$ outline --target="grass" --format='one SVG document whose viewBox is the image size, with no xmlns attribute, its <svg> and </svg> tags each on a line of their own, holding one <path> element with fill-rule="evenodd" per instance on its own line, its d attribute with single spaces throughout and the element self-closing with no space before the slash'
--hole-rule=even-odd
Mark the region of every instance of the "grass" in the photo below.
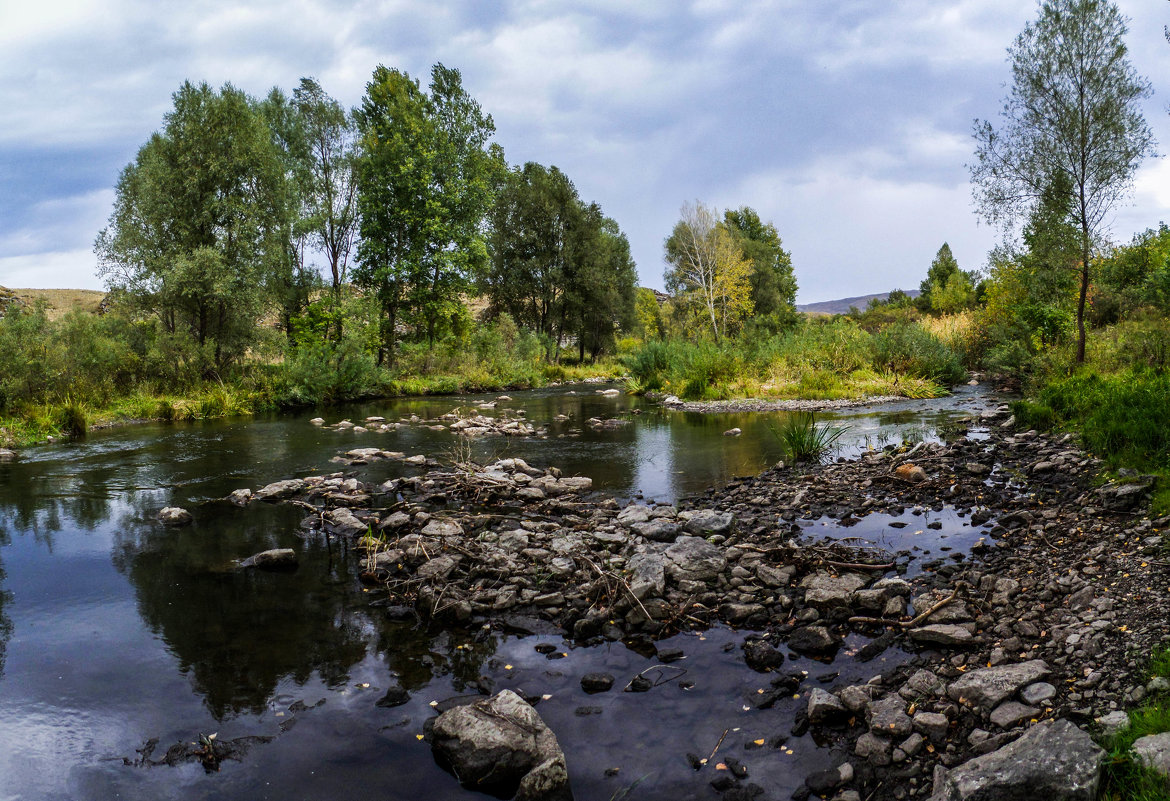
<svg viewBox="0 0 1170 801">
<path fill-rule="evenodd" d="M 1170 731 L 1170 693 L 1163 692 L 1152 695 L 1139 707 L 1129 712 L 1130 726 L 1114 735 L 1104 743 L 1108 754 L 1100 798 L 1104 801 L 1168 801 L 1170 797 L 1170 783 L 1165 777 L 1137 763 L 1133 758 L 1131 748 L 1134 742 L 1145 736 Z M 1159 677 L 1170 678 L 1170 648 L 1163 648 L 1155 652 L 1150 661 L 1148 671 L 1151 678 Z"/>
<path fill-rule="evenodd" d="M 783 417 L 778 426 L 769 427 L 780 443 L 786 459 L 793 462 L 820 461 L 833 449 L 837 442 L 847 431 L 846 427 L 823 425 L 817 425 L 815 413 L 810 412 L 794 412 Z"/>
<path fill-rule="evenodd" d="M 76 289 L 12 289 L 11 293 L 31 306 L 38 300 L 45 300 L 48 319 L 52 321 L 59 320 L 72 310 L 96 313 L 107 293 L 101 291 Z"/>
</svg>

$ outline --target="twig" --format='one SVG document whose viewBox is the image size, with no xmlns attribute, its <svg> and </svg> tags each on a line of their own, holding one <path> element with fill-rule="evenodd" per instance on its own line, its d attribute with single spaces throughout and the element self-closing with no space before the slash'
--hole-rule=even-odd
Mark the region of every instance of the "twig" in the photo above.
<svg viewBox="0 0 1170 801">
<path fill-rule="evenodd" d="M 910 621 L 895 621 L 878 618 L 866 617 L 850 617 L 847 622 L 879 625 L 892 625 L 907 629 L 912 628 L 920 624 L 937 612 L 956 599 L 967 586 L 966 582 L 959 582 L 951 595 L 943 599 Z"/>
<path fill-rule="evenodd" d="M 701 767 L 707 765 L 714 757 L 730 730 L 729 729 L 725 729 L 715 746 L 707 758 L 702 763 Z"/>
</svg>

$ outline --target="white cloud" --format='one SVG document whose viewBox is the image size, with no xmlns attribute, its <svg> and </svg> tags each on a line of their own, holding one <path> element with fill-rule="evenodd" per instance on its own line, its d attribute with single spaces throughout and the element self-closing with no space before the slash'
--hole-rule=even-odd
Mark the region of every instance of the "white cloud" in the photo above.
<svg viewBox="0 0 1170 801">
<path fill-rule="evenodd" d="M 57 288 L 104 289 L 102 282 L 96 275 L 97 260 L 90 248 L 67 251 L 54 251 L 15 256 L 0 257 L 0 285 L 12 288 Z"/>
</svg>

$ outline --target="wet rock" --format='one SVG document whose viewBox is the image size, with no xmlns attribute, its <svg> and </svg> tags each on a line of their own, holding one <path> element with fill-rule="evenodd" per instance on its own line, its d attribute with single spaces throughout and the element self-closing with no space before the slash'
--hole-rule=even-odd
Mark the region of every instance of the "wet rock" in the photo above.
<svg viewBox="0 0 1170 801">
<path fill-rule="evenodd" d="M 735 517 L 729 512 L 722 512 L 708 509 L 694 512 L 689 514 L 683 513 L 679 515 L 680 519 L 685 519 L 684 528 L 688 533 L 699 536 L 708 536 L 716 534 L 726 534 L 732 527 Z"/>
<path fill-rule="evenodd" d="M 1137 762 L 1159 773 L 1165 777 L 1170 778 L 1170 733 L 1161 733 L 1142 737 L 1135 741 L 1131 748 Z"/>
<path fill-rule="evenodd" d="M 749 668 L 758 672 L 769 671 L 781 666 L 785 659 L 784 654 L 777 649 L 770 643 L 762 639 L 749 639 L 743 645 L 745 661 Z"/>
<path fill-rule="evenodd" d="M 725 436 L 739 436 L 742 434 L 742 430 L 737 427 L 724 431 L 723 434 Z"/>
<path fill-rule="evenodd" d="M 323 418 L 317 417 L 310 420 L 309 423 L 315 426 L 320 426 L 324 425 L 325 421 Z"/>
<path fill-rule="evenodd" d="M 193 517 L 187 510 L 177 507 L 166 507 L 159 511 L 157 518 L 163 525 L 175 527 L 188 525 L 193 521 Z"/>
<path fill-rule="evenodd" d="M 447 764 L 465 787 L 530 801 L 541 799 L 562 801 L 571 798 L 563 753 L 554 735 L 532 706 L 511 690 L 504 690 L 492 698 L 457 707 L 441 714 L 434 722 L 432 747 L 443 763 Z"/>
<path fill-rule="evenodd" d="M 676 581 L 709 581 L 715 579 L 726 567 L 726 559 L 721 549 L 701 538 L 690 536 L 681 536 L 665 550 L 667 574 Z"/>
<path fill-rule="evenodd" d="M 612 675 L 607 673 L 593 672 L 584 675 L 581 680 L 582 689 L 587 693 L 593 694 L 607 691 L 611 689 L 614 683 L 615 679 Z"/>
<path fill-rule="evenodd" d="M 13 451 L 8 449 L 0 448 L 0 463 L 5 463 L 15 461 L 18 455 Z"/>
<path fill-rule="evenodd" d="M 866 580 L 859 575 L 848 573 L 836 576 L 823 571 L 809 575 L 799 585 L 806 590 L 805 597 L 806 604 L 822 611 L 826 611 L 849 608 L 854 593 L 866 584 Z"/>
<path fill-rule="evenodd" d="M 837 696 L 852 713 L 861 713 L 878 694 L 878 690 L 872 685 L 865 684 L 845 687 L 837 692 Z"/>
<path fill-rule="evenodd" d="M 813 794 L 824 797 L 840 786 L 854 780 L 854 770 L 852 765 L 847 762 L 835 767 L 812 774 L 805 779 L 805 784 Z"/>
<path fill-rule="evenodd" d="M 948 687 L 947 693 L 951 698 L 984 711 L 989 711 L 997 706 L 1004 700 L 1014 695 L 1022 688 L 1047 676 L 1050 671 L 1048 665 L 1042 660 L 1031 660 L 1026 662 L 981 669 L 966 673 Z"/>
<path fill-rule="evenodd" d="M 405 513 L 400 511 L 396 511 L 387 516 L 378 526 L 379 530 L 386 531 L 394 531 L 402 528 L 410 523 L 410 516 Z"/>
<path fill-rule="evenodd" d="M 241 567 L 273 571 L 295 570 L 298 565 L 298 559 L 294 550 L 289 548 L 273 549 L 260 552 L 249 557 L 241 562 Z"/>
<path fill-rule="evenodd" d="M 977 641 L 970 631 L 964 626 L 953 624 L 932 624 L 912 629 L 908 632 L 909 638 L 916 642 L 933 644 L 948 647 L 960 647 L 969 645 Z"/>
<path fill-rule="evenodd" d="M 325 517 L 339 533 L 352 536 L 356 536 L 365 533 L 369 528 L 367 524 L 358 519 L 350 509 L 342 507 L 328 511 Z"/>
<path fill-rule="evenodd" d="M 765 609 L 761 604 L 724 603 L 719 606 L 719 616 L 731 624 L 739 624 L 744 622 L 757 615 L 761 615 L 765 613 Z"/>
<path fill-rule="evenodd" d="M 813 688 L 808 696 L 807 713 L 810 723 L 817 725 L 839 721 L 848 716 L 848 709 L 833 695 L 822 688 Z"/>
<path fill-rule="evenodd" d="M 306 485 L 302 479 L 289 479 L 269 484 L 255 492 L 254 498 L 258 500 L 273 501 L 287 499 L 303 491 Z"/>
<path fill-rule="evenodd" d="M 966 472 L 975 476 L 985 476 L 991 473 L 992 469 L 990 466 L 976 462 L 970 462 L 965 465 Z"/>
<path fill-rule="evenodd" d="M 253 498 L 253 492 L 249 487 L 242 489 L 238 489 L 230 493 L 228 497 L 229 502 L 239 507 L 247 506 Z"/>
<path fill-rule="evenodd" d="M 398 686 L 392 686 L 386 692 L 384 696 L 375 703 L 375 706 L 382 708 L 392 708 L 404 705 L 409 702 L 410 698 L 409 692 L 403 688 Z"/>
<path fill-rule="evenodd" d="M 1016 741 L 950 770 L 940 767 L 936 769 L 932 801 L 992 801 L 1043 798 L 1047 801 L 1092 801 L 1096 795 L 1105 753 L 1089 736 L 1066 719 L 1034 726 Z"/>
<path fill-rule="evenodd" d="M 840 643 L 824 626 L 813 625 L 793 630 L 787 638 L 787 645 L 795 651 L 811 655 L 825 655 L 833 652 L 839 647 Z"/>
</svg>

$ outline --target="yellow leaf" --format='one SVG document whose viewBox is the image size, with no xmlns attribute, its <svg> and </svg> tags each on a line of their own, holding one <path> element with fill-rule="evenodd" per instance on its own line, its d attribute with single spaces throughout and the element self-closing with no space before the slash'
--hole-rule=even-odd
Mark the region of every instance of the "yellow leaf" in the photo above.
<svg viewBox="0 0 1170 801">
<path fill-rule="evenodd" d="M 718 763 L 715 767 L 716 770 L 727 770 L 727 766 L 723 763 Z"/>
<path fill-rule="evenodd" d="M 420 741 L 424 739 L 424 735 L 422 734 L 416 734 L 416 739 Z"/>
<path fill-rule="evenodd" d="M 762 737 L 761 739 L 757 739 L 752 742 L 756 745 L 760 746 L 764 745 L 765 741 Z"/>
</svg>

